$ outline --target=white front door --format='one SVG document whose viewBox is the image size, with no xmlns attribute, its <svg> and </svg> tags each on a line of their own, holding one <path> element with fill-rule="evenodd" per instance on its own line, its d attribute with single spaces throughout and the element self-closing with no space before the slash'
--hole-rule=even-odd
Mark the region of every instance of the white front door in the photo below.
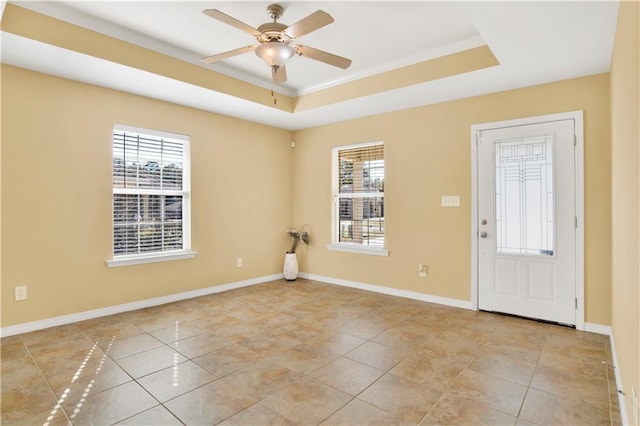
<svg viewBox="0 0 640 426">
<path fill-rule="evenodd" d="M 476 132 L 477 203 L 478 309 L 506 313 L 574 325 L 576 321 L 576 228 L 575 127 L 574 118 L 556 121 L 484 129 Z"/>
</svg>

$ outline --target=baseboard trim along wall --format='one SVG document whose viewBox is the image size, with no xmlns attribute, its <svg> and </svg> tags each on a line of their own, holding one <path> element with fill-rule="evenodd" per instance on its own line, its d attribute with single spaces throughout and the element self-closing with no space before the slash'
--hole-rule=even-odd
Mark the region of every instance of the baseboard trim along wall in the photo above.
<svg viewBox="0 0 640 426">
<path fill-rule="evenodd" d="M 276 280 L 284 278 L 282 273 L 219 285 L 191 291 L 179 293 L 103 308 L 71 314 L 0 328 L 0 337 L 6 337 L 53 327 L 101 317 L 160 305 L 240 288 Z"/>
<path fill-rule="evenodd" d="M 611 327 L 607 327 L 609 331 L 608 335 L 610 339 L 610 343 L 613 366 L 608 368 L 613 368 L 615 375 L 616 389 L 617 393 L 621 419 L 623 425 L 629 425 L 626 409 L 625 400 L 625 396 L 621 391 L 623 388 L 622 381 L 619 370 L 618 365 L 617 355 L 614 337 Z"/>
<path fill-rule="evenodd" d="M 454 307 L 466 309 L 472 309 L 471 302 L 457 299 L 453 299 L 416 292 L 398 289 L 382 286 L 351 281 L 330 277 L 306 273 L 299 273 L 299 277 L 312 280 L 343 286 L 365 290 L 373 292 L 428 302 Z"/>
</svg>

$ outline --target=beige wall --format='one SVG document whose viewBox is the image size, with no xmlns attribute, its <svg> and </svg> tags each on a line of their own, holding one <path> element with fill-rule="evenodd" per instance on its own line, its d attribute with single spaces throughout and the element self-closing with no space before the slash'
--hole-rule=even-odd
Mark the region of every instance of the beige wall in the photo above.
<svg viewBox="0 0 640 426">
<path fill-rule="evenodd" d="M 610 324 L 610 206 L 609 79 L 605 74 L 434 105 L 295 132 L 296 149 L 289 149 L 290 132 L 6 66 L 2 69 L 2 202 L 3 251 L 2 326 L 6 326 L 281 272 L 282 253 L 288 244 L 281 231 L 291 225 L 309 224 L 313 232 L 313 245 L 299 250 L 301 270 L 316 274 L 463 300 L 470 300 L 470 196 L 471 192 L 470 125 L 478 123 L 581 109 L 585 110 L 586 322 Z M 110 134 L 113 122 L 192 135 L 193 248 L 200 254 L 193 260 L 107 269 L 104 262 L 111 254 L 111 151 Z M 387 171 L 386 180 L 387 248 L 392 252 L 388 258 L 327 251 L 325 246 L 330 240 L 330 146 L 376 140 L 385 141 Z M 463 205 L 458 209 L 439 208 L 440 195 L 460 194 Z M 28 285 L 29 301 L 13 302 L 13 286 Z M 428 278 L 418 278 L 417 264 L 428 263 Z M 245 258 L 245 268 L 235 267 L 235 257 Z"/>
<path fill-rule="evenodd" d="M 470 300 L 471 164 L 470 128 L 472 124 L 576 110 L 585 110 L 585 229 L 586 322 L 610 325 L 610 222 L 610 172 L 609 80 L 607 74 L 593 76 L 395 112 L 296 132 L 293 175 L 294 223 L 309 223 L 316 243 L 300 253 L 300 269 L 319 275 L 395 288 L 455 299 Z M 386 247 L 390 250 L 389 258 L 331 251 L 326 248 L 331 239 L 331 146 L 384 140 L 386 165 L 385 184 Z M 440 208 L 440 195 L 461 195 L 461 208 Z M 426 278 L 418 278 L 418 263 L 428 263 L 429 272 Z"/>
<path fill-rule="evenodd" d="M 290 132 L 270 127 L 11 67 L 2 66 L 2 327 L 278 273 L 281 269 L 282 257 L 288 242 L 283 232 L 291 223 L 291 165 Z M 199 253 L 195 259 L 108 269 L 104 262 L 111 257 L 111 131 L 114 123 L 187 134 L 191 136 L 192 176 L 192 248 Z M 18 302 L 12 300 L 15 285 L 28 285 L 28 301 Z M 236 268 L 236 257 L 244 257 L 244 268 Z"/>
<path fill-rule="evenodd" d="M 639 36 L 640 8 L 638 2 L 621 2 L 610 77 L 611 83 L 612 167 L 612 299 L 612 325 L 617 352 L 618 364 L 622 382 L 629 422 L 637 424 L 638 418 L 637 408 L 634 416 L 631 397 L 633 387 L 640 392 L 640 318 L 638 313 L 640 305 L 639 285 L 640 281 L 640 153 L 640 83 L 640 43 Z"/>
</svg>

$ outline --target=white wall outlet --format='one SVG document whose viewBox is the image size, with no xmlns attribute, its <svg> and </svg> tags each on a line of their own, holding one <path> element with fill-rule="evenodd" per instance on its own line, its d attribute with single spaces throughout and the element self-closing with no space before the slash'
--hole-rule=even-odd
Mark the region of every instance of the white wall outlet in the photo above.
<svg viewBox="0 0 640 426">
<path fill-rule="evenodd" d="M 441 196 L 441 206 L 444 207 L 459 207 L 460 205 L 460 196 L 456 195 L 451 195 L 447 196 Z"/>
<path fill-rule="evenodd" d="M 25 286 L 18 286 L 14 288 L 15 294 L 15 301 L 19 301 L 26 300 L 27 298 L 27 287 Z"/>
<path fill-rule="evenodd" d="M 236 261 L 236 265 L 238 268 L 243 267 L 243 258 L 239 257 Z"/>
<path fill-rule="evenodd" d="M 428 270 L 428 268 L 426 264 L 419 264 L 419 276 L 422 277 L 426 277 Z"/>
</svg>

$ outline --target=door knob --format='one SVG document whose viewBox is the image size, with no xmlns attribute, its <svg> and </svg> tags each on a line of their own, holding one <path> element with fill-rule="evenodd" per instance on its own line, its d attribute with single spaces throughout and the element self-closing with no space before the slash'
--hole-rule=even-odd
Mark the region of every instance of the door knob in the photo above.
<svg viewBox="0 0 640 426">
<path fill-rule="evenodd" d="M 486 225 L 488 223 L 486 219 L 483 219 L 481 222 L 482 225 Z"/>
<path fill-rule="evenodd" d="M 488 236 L 487 232 L 484 232 L 484 231 L 480 233 L 480 237 L 483 238 L 487 238 L 487 234 Z"/>
</svg>

